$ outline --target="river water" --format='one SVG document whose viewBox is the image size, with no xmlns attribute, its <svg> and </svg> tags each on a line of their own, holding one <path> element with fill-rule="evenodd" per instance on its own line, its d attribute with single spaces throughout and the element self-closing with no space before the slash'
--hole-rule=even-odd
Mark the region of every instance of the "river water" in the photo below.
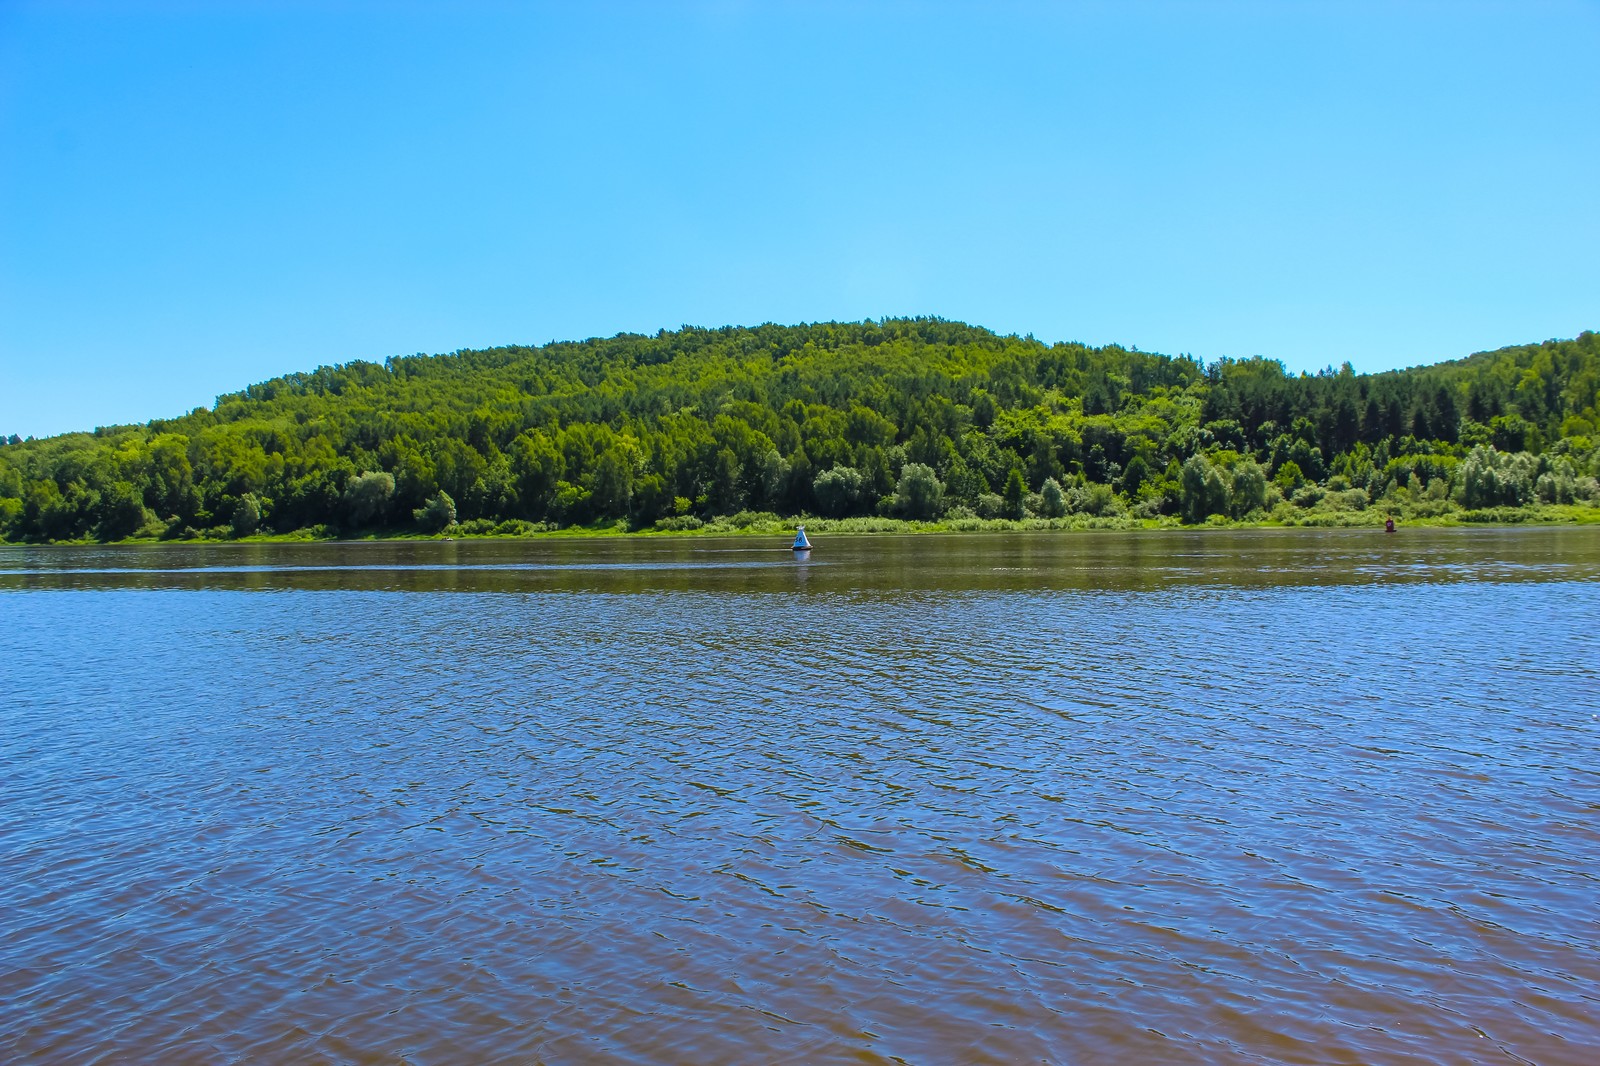
<svg viewBox="0 0 1600 1066">
<path fill-rule="evenodd" d="M 9 1062 L 699 1063 L 1600 1063 L 1600 529 L 1065 534 L 824 538 L 808 562 L 752 540 L 620 539 L 394 544 L 0 549 L 0 1059 Z"/>
</svg>

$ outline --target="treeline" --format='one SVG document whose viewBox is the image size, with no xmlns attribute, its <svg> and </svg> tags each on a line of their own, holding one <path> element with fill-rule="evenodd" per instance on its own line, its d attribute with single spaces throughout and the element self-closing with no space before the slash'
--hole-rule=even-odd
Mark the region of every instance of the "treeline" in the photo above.
<svg viewBox="0 0 1600 1066">
<path fill-rule="evenodd" d="M 1050 345 L 937 318 L 679 331 L 344 364 L 263 382 L 176 419 L 0 445 L 0 536 L 12 541 L 245 536 L 259 531 L 334 536 L 374 530 L 523 529 L 624 521 L 634 528 L 687 526 L 742 512 L 935 518 L 1095 515 L 1283 518 L 1379 505 L 1441 510 L 1582 502 L 1599 496 L 1596 438 L 1600 392 L 1600 342 L 1594 334 L 1476 355 L 1456 362 L 1369 376 L 1342 370 L 1290 376 L 1273 360 L 1199 362 L 1110 346 Z"/>
</svg>

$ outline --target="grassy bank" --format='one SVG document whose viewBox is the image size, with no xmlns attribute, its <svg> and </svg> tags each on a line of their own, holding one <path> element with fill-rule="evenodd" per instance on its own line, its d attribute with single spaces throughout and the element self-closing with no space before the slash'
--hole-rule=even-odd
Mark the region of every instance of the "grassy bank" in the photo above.
<svg viewBox="0 0 1600 1066">
<path fill-rule="evenodd" d="M 671 519 L 638 530 L 621 521 L 557 527 L 515 520 L 496 523 L 468 522 L 439 533 L 412 531 L 344 531 L 323 527 L 282 534 L 259 534 L 241 538 L 209 536 L 166 540 L 153 537 L 132 537 L 114 541 L 72 540 L 52 542 L 69 545 L 108 544 L 259 544 L 346 541 L 428 541 L 627 537 L 638 538 L 727 536 L 773 538 L 789 538 L 802 522 L 812 536 L 941 533 L 999 533 L 1035 531 L 1145 530 L 1287 528 L 1381 528 L 1391 516 L 1399 527 L 1452 528 L 1525 525 L 1600 525 L 1600 504 L 1543 505 L 1517 508 L 1504 507 L 1469 510 L 1430 500 L 1388 508 L 1340 509 L 1336 506 L 1302 509 L 1283 503 L 1271 513 L 1238 520 L 1214 514 L 1205 524 L 1185 525 L 1173 516 L 1143 518 L 1122 514 L 1093 515 L 1077 514 L 1051 518 L 1032 516 L 1021 519 L 984 518 L 967 516 L 928 521 L 881 517 L 824 518 L 812 516 L 788 517 L 759 512 L 745 512 L 708 521 Z"/>
</svg>

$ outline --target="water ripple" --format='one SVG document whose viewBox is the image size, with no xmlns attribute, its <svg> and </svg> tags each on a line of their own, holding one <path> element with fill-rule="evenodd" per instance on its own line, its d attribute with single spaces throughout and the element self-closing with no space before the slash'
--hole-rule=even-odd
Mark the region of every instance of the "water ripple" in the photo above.
<svg viewBox="0 0 1600 1066">
<path fill-rule="evenodd" d="M 1509 577 L 1501 559 L 1475 580 L 1263 584 L 1179 581 L 1147 587 L 972 586 L 865 592 L 866 569 L 804 590 L 748 587 L 739 571 L 704 589 L 589 588 L 503 592 L 117 587 L 0 592 L 4 687 L 0 811 L 0 1054 L 9 1061 L 692 1062 L 1591 1062 L 1600 1059 L 1600 830 L 1596 829 L 1600 584 Z M 1003 564 L 1049 572 L 1036 553 Z"/>
</svg>

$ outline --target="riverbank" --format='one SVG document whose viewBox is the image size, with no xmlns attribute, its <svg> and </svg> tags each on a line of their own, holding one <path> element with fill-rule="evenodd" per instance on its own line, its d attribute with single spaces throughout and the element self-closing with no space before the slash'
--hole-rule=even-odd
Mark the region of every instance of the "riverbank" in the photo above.
<svg viewBox="0 0 1600 1066">
<path fill-rule="evenodd" d="M 209 536 L 175 539 L 133 537 L 110 541 L 83 539 L 47 542 L 64 545 L 109 544 L 257 544 L 348 541 L 436 541 L 618 537 L 641 538 L 718 536 L 787 537 L 802 523 L 812 535 L 850 535 L 948 533 L 1010 533 L 1028 531 L 1093 531 L 1218 530 L 1305 528 L 1381 528 L 1391 516 L 1400 528 L 1479 528 L 1487 526 L 1600 524 L 1600 506 L 1587 503 L 1516 508 L 1464 509 L 1366 508 L 1358 511 L 1278 509 L 1269 518 L 1250 520 L 1213 515 L 1206 523 L 1185 525 L 1176 517 L 1136 518 L 1131 516 L 1074 514 L 1055 518 L 1029 517 L 1020 520 L 970 517 L 926 521 L 870 516 L 840 518 L 788 517 L 747 511 L 709 520 L 674 518 L 643 529 L 631 529 L 624 520 L 558 527 L 518 520 L 498 522 L 468 521 L 436 534 L 416 531 L 340 531 L 325 527 L 236 538 Z"/>
</svg>

